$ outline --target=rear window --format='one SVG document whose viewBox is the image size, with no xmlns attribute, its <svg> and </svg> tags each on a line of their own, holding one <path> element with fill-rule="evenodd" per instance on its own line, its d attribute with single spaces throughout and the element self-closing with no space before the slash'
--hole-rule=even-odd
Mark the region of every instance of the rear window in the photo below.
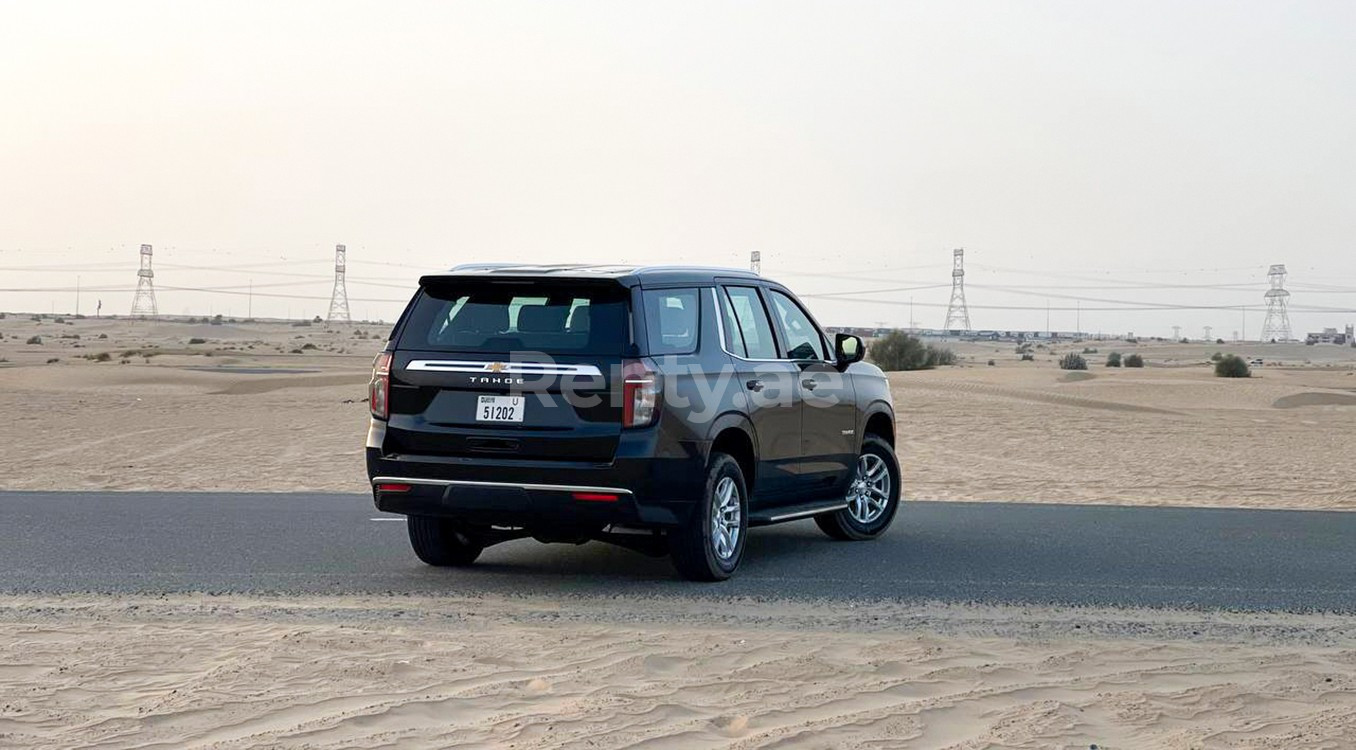
<svg viewBox="0 0 1356 750">
<path fill-rule="evenodd" d="M 520 351 L 578 355 L 621 355 L 629 342 L 627 289 L 614 284 L 465 281 L 424 286 L 402 331 L 399 348 L 499 354 Z"/>
</svg>

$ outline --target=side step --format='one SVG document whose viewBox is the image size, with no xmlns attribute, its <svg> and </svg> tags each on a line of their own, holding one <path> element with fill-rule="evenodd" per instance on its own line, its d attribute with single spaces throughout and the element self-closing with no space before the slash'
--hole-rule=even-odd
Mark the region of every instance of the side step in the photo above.
<svg viewBox="0 0 1356 750">
<path fill-rule="evenodd" d="M 812 517 L 816 515 L 837 511 L 847 507 L 846 501 L 841 499 L 820 500 L 802 504 L 764 509 L 750 513 L 749 526 L 755 526 L 766 525 Z"/>
</svg>

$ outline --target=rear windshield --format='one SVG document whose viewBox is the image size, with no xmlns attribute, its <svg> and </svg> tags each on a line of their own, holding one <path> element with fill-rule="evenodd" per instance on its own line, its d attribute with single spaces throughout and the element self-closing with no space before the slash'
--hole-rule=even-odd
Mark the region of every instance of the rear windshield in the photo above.
<svg viewBox="0 0 1356 750">
<path fill-rule="evenodd" d="M 432 284 L 423 288 L 404 326 L 399 344 L 399 348 L 499 354 L 519 351 L 577 355 L 622 355 L 629 341 L 627 290 L 619 285 L 546 282 L 512 282 L 468 281 Z"/>
</svg>

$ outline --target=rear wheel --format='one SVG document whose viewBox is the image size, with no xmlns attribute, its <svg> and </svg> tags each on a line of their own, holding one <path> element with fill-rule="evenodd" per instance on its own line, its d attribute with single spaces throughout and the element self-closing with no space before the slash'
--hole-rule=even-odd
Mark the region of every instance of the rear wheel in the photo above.
<svg viewBox="0 0 1356 750">
<path fill-rule="evenodd" d="M 841 540 L 866 540 L 876 538 L 890 526 L 898 509 L 900 493 L 900 476 L 897 458 L 893 449 L 886 441 L 874 436 L 867 436 L 857 463 L 857 468 L 845 499 L 848 507 L 835 512 L 814 517 L 816 522 L 828 536 Z"/>
<path fill-rule="evenodd" d="M 426 564 L 441 567 L 459 567 L 471 565 L 483 550 L 484 544 L 479 541 L 472 531 L 463 525 L 451 520 L 432 517 L 410 516 L 406 520 L 410 542 L 417 557 Z"/>
<path fill-rule="evenodd" d="M 670 551 L 675 567 L 684 578 L 697 581 L 718 581 L 728 579 L 739 565 L 745 546 L 748 519 L 746 484 L 739 464 L 728 454 L 714 453 L 710 462 L 702 499 L 692 511 L 686 524 L 669 532 Z"/>
</svg>

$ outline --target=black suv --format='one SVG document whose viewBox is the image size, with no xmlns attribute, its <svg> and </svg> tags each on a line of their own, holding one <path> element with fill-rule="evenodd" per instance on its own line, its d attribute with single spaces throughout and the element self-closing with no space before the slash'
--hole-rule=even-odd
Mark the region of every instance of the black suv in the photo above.
<svg viewBox="0 0 1356 750">
<path fill-rule="evenodd" d="M 545 542 L 605 541 L 653 554 L 670 554 L 681 575 L 696 580 L 728 579 L 741 561 L 749 527 L 810 517 L 836 540 L 876 538 L 892 523 L 901 495 L 895 448 L 895 419 L 887 381 L 880 369 L 861 361 L 866 349 L 859 338 L 843 333 L 829 339 L 789 289 L 758 275 L 740 270 L 680 267 L 474 265 L 424 277 L 373 367 L 366 459 L 377 508 L 408 516 L 409 539 L 418 558 L 434 566 L 470 565 L 487 545 L 529 536 Z"/>
</svg>

